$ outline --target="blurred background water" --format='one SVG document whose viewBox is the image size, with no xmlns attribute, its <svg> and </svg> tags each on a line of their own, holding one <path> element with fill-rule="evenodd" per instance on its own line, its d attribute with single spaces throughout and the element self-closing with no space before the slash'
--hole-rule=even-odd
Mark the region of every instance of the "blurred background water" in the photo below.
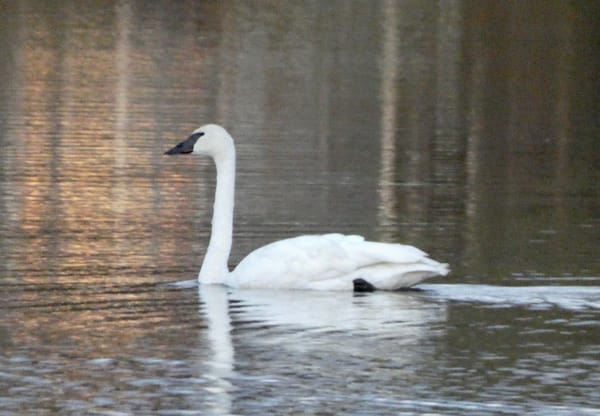
<svg viewBox="0 0 600 416">
<path fill-rule="evenodd" d="M 600 8 L 593 2 L 533 1 L 266 1 L 150 2 L 130 1 L 50 2 L 0 1 L 0 390 L 0 414 L 384 414 L 388 413 L 499 414 L 597 414 L 599 407 L 600 323 L 600 77 Z M 215 172 L 209 161 L 191 157 L 165 158 L 163 152 L 207 121 L 223 124 L 238 141 L 238 173 L 232 266 L 258 245 L 297 234 L 337 231 L 416 245 L 453 267 L 451 276 L 423 285 L 421 292 L 353 294 L 204 290 L 166 285 L 196 277 L 208 239 Z"/>
</svg>

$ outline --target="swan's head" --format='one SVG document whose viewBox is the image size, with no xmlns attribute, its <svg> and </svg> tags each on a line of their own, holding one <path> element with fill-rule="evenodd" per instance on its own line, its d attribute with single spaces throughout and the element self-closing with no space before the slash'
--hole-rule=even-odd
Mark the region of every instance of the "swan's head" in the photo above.
<svg viewBox="0 0 600 416">
<path fill-rule="evenodd" d="M 233 140 L 227 131 L 221 126 L 214 124 L 207 124 L 197 129 L 186 139 L 164 153 L 169 155 L 180 154 L 192 154 L 209 156 L 216 158 L 230 154 L 233 150 Z"/>
</svg>

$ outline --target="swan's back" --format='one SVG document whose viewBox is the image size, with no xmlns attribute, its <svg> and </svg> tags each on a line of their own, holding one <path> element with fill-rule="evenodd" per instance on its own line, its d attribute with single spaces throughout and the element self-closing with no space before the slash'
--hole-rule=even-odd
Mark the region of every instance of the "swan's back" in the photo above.
<svg viewBox="0 0 600 416">
<path fill-rule="evenodd" d="M 439 263 L 429 258 L 427 254 L 413 246 L 365 241 L 363 237 L 352 235 L 326 234 L 324 235 L 306 235 L 274 242 L 257 249 L 244 258 L 228 276 L 227 284 L 234 287 L 257 288 L 339 290 L 353 290 L 355 279 L 361 279 L 377 289 L 386 290 L 395 290 L 412 286 L 428 278 L 438 275 L 446 275 L 448 271 L 447 265 Z"/>
</svg>

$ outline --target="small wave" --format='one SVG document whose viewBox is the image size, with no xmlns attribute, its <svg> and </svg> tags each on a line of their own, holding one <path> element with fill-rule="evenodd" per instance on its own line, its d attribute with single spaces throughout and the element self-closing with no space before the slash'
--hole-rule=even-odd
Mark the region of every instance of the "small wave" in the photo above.
<svg viewBox="0 0 600 416">
<path fill-rule="evenodd" d="M 478 285 L 462 284 L 434 284 L 419 286 L 435 297 L 450 301 L 469 302 L 488 304 L 497 307 L 523 306 L 535 309 L 549 309 L 555 307 L 563 309 L 576 311 L 583 310 L 600 310 L 600 286 L 525 286 L 521 287 L 511 286 Z"/>
</svg>

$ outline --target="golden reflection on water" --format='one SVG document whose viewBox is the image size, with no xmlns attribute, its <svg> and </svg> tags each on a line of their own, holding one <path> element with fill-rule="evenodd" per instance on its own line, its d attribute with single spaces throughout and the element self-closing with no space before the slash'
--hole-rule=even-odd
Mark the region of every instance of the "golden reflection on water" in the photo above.
<svg viewBox="0 0 600 416">
<path fill-rule="evenodd" d="M 157 271 L 179 266 L 171 253 L 192 253 L 189 242 L 174 238 L 175 232 L 195 222 L 178 200 L 162 200 L 159 181 L 163 139 L 151 131 L 163 132 L 156 120 L 157 106 L 147 106 L 149 90 L 139 82 L 139 70 L 150 73 L 147 67 L 136 65 L 147 52 L 146 46 L 134 43 L 131 3 L 119 3 L 115 10 L 117 36 L 112 35 L 112 13 L 98 14 L 92 9 L 69 9 L 63 19 L 36 9 L 28 9 L 20 16 L 27 24 L 19 25 L 18 41 L 15 46 L 19 76 L 12 80 L 14 104 L 10 107 L 12 128 L 8 158 L 4 152 L 3 165 L 14 179 L 4 184 L 7 188 L 5 204 L 14 228 L 12 243 L 4 253 L 7 283 L 15 283 L 3 322 L 14 322 L 10 339 L 15 346 L 62 342 L 78 345 L 82 349 L 97 348 L 99 353 L 111 353 L 117 343 L 125 345 L 171 321 L 177 307 L 160 308 L 163 303 L 178 304 L 181 296 L 140 286 L 138 282 L 156 279 Z M 164 191 L 178 195 L 187 194 L 194 178 L 183 168 L 170 177 Z M 182 55 L 179 70 L 192 73 L 188 66 L 196 66 L 197 61 Z M 183 130 L 168 128 L 169 139 Z M 187 31 L 188 44 L 192 44 L 196 33 Z M 180 91 L 168 91 L 175 101 Z M 195 119 L 186 115 L 187 123 Z"/>
</svg>

